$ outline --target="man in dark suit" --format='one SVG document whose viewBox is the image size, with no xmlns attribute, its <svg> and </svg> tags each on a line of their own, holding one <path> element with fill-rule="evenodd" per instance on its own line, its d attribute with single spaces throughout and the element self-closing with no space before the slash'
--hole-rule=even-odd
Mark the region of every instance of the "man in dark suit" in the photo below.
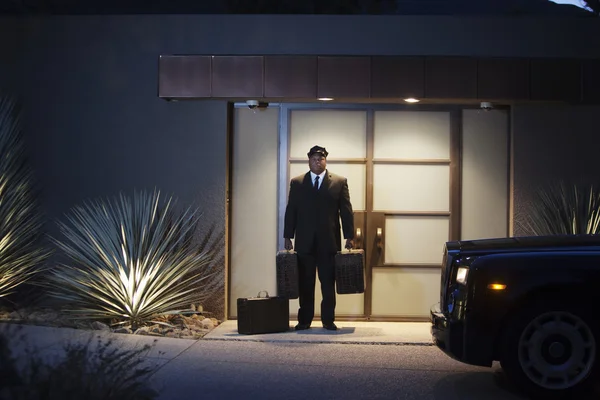
<svg viewBox="0 0 600 400">
<path fill-rule="evenodd" d="M 321 286 L 322 297 L 321 308 L 321 318 L 323 327 L 329 330 L 337 330 L 335 323 L 335 307 L 336 303 L 334 257 L 337 251 L 341 250 L 340 219 L 341 218 L 346 248 L 352 248 L 354 231 L 353 212 L 346 178 L 333 174 L 326 170 L 327 149 L 314 145 L 307 154 L 310 171 L 291 180 L 284 225 L 285 249 L 293 250 L 292 240 L 295 236 L 295 246 L 298 256 L 299 278 L 299 305 L 297 330 L 304 330 L 310 328 L 314 315 L 314 296 L 317 270 Z"/>
</svg>

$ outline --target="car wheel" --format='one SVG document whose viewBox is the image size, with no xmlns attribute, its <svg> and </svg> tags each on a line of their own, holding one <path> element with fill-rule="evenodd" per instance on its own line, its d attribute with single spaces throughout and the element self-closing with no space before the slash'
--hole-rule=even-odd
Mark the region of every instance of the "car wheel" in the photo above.
<svg viewBox="0 0 600 400">
<path fill-rule="evenodd" d="M 538 308 L 521 313 L 508 327 L 505 336 L 501 365 L 508 377 L 528 392 L 536 397 L 561 397 L 583 388 L 591 381 L 590 377 L 595 368 L 598 352 L 598 344 L 591 324 L 579 313 L 559 308 L 551 310 Z"/>
</svg>

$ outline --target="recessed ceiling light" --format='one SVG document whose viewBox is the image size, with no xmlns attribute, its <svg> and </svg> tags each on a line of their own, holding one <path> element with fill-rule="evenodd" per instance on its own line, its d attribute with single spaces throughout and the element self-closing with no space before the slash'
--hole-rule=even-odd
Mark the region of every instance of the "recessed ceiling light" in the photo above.
<svg viewBox="0 0 600 400">
<path fill-rule="evenodd" d="M 323 101 L 331 101 L 335 99 L 327 97 L 321 97 L 323 98 L 318 98 L 318 100 Z"/>
<path fill-rule="evenodd" d="M 414 98 L 405 98 L 404 101 L 408 103 L 417 103 L 421 100 Z"/>
</svg>

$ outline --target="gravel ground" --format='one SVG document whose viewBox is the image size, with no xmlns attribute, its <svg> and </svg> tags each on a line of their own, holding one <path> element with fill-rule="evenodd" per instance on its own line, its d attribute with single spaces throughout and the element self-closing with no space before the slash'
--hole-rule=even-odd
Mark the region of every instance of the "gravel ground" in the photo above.
<svg viewBox="0 0 600 400">
<path fill-rule="evenodd" d="M 68 318 L 55 309 L 47 308 L 33 308 L 31 309 L 20 309 L 16 311 L 0 311 L 0 322 L 17 323 L 21 324 L 56 327 L 66 327 L 71 328 L 102 331 L 127 334 L 188 339 L 200 339 L 222 322 L 191 310 L 185 315 L 157 318 L 158 323 L 151 324 L 132 330 L 130 326 L 118 326 L 112 327 L 99 321 L 81 320 L 73 320 Z"/>
</svg>

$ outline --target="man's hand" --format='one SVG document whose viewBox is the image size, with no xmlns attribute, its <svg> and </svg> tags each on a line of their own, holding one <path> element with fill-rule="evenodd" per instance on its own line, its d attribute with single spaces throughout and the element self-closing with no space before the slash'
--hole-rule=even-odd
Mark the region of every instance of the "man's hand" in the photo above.
<svg viewBox="0 0 600 400">
<path fill-rule="evenodd" d="M 285 249 L 289 251 L 289 250 L 293 250 L 293 245 L 291 239 L 287 238 L 285 238 L 285 242 L 284 245 Z"/>
<path fill-rule="evenodd" d="M 354 245 L 353 239 L 346 239 L 346 241 L 345 248 L 347 249 L 351 249 L 355 246 Z"/>
</svg>

